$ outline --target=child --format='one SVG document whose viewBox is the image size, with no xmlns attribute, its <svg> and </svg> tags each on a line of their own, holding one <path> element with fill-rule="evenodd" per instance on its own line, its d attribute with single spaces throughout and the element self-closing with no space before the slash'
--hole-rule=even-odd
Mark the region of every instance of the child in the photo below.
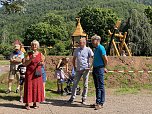
<svg viewBox="0 0 152 114">
<path fill-rule="evenodd" d="M 22 64 L 18 66 L 18 70 L 20 74 L 20 82 L 19 80 L 20 86 L 20 102 L 23 102 L 23 95 L 22 90 L 23 92 L 23 87 L 25 78 L 26 68 L 23 64 Z"/>
<path fill-rule="evenodd" d="M 66 67 L 66 73 L 68 73 L 68 64 L 69 58 L 63 58 L 62 60 L 61 58 L 56 68 L 55 77 L 56 75 L 57 81 L 57 89 L 58 87 L 57 92 L 59 93 L 63 93 L 64 92 L 63 89 L 63 84 L 64 80 L 66 77 L 66 76 L 63 70 L 64 66 Z"/>
</svg>

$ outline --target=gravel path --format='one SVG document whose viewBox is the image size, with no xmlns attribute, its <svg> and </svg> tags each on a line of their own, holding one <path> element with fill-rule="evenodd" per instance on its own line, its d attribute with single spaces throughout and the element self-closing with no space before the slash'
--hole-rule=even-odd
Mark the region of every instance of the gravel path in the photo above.
<svg viewBox="0 0 152 114">
<path fill-rule="evenodd" d="M 107 95 L 106 98 L 106 102 L 103 109 L 97 111 L 92 108 L 88 107 L 90 106 L 85 106 L 80 104 L 80 97 L 77 98 L 74 103 L 70 105 L 64 103 L 68 99 L 68 97 L 64 97 L 57 99 L 48 100 L 48 102 L 44 104 L 40 104 L 40 108 L 38 109 L 32 109 L 29 111 L 25 110 L 22 103 L 20 103 L 17 101 L 6 101 L 4 100 L 0 102 L 0 114 L 12 114 L 10 113 L 17 114 L 152 114 L 152 95 L 150 94 L 138 94 L 136 95 L 130 94 L 126 95 Z M 88 100 L 88 104 L 90 104 L 94 103 L 94 99 L 93 97 L 89 97 Z"/>
</svg>

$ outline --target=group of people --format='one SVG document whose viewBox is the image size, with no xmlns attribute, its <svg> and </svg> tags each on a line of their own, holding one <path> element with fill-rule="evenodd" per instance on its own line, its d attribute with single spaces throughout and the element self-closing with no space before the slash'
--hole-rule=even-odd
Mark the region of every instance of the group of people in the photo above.
<svg viewBox="0 0 152 114">
<path fill-rule="evenodd" d="M 11 91 L 11 87 L 15 74 L 17 79 L 18 80 L 19 80 L 19 76 L 18 71 L 20 72 L 20 81 L 18 81 L 17 86 L 16 92 L 18 92 L 20 87 L 21 102 L 23 98 L 23 103 L 25 103 L 25 106 L 28 111 L 30 107 L 29 103 L 33 102 L 33 106 L 35 109 L 38 108 L 37 104 L 35 103 L 39 102 L 43 102 L 45 99 L 45 90 L 46 74 L 44 69 L 45 59 L 44 55 L 40 52 L 38 51 L 39 47 L 39 42 L 35 40 L 31 42 L 31 46 L 32 52 L 30 52 L 24 57 L 24 53 L 20 51 L 20 47 L 17 45 L 15 46 L 15 50 L 12 54 L 10 58 L 10 73 L 9 78 L 8 89 L 6 93 L 10 93 Z M 67 103 L 73 103 L 75 98 L 76 98 L 76 90 L 81 77 L 83 77 L 83 85 L 82 100 L 82 104 L 86 104 L 88 89 L 88 82 L 90 70 L 93 68 L 92 74 L 93 74 L 94 83 L 96 91 L 96 103 L 92 105 L 96 110 L 100 109 L 102 108 L 105 101 L 105 97 L 104 78 L 104 73 L 107 72 L 106 65 L 107 67 L 108 60 L 106 54 L 105 48 L 100 44 L 101 40 L 100 36 L 95 35 L 91 38 L 92 40 L 92 44 L 95 48 L 94 52 L 88 47 L 86 47 L 86 38 L 81 38 L 79 42 L 79 47 L 75 49 L 72 62 L 75 73 L 71 96 Z M 56 68 L 56 73 L 58 92 L 63 92 L 63 88 L 62 81 L 64 81 L 65 76 L 64 72 L 62 72 L 65 65 L 66 70 L 66 74 L 70 73 L 68 69 L 68 66 L 69 58 L 62 58 Z M 23 85 L 24 82 L 24 95 L 22 95 Z M 90 58 L 93 58 L 93 63 L 90 62 Z"/>
<path fill-rule="evenodd" d="M 41 102 L 45 101 L 45 91 L 46 73 L 44 67 L 45 62 L 45 58 L 43 54 L 40 52 L 38 50 L 40 46 L 38 41 L 37 40 L 33 40 L 31 43 L 31 52 L 28 52 L 26 56 L 24 56 L 24 54 L 21 50 L 21 46 L 19 45 L 15 45 L 15 51 L 11 54 L 10 59 L 10 69 L 8 85 L 8 89 L 6 92 L 7 94 L 11 92 L 12 83 L 15 77 L 16 77 L 17 81 L 17 87 L 16 92 L 17 94 L 20 90 L 20 101 L 24 103 L 25 103 L 25 108 L 28 110 L 30 110 L 30 103 L 33 102 L 33 108 L 38 109 L 37 102 Z M 24 86 L 24 96 L 23 93 L 23 84 Z"/>
<path fill-rule="evenodd" d="M 101 37 L 96 35 L 94 36 L 92 36 L 92 44 L 95 48 L 94 53 L 93 52 L 89 47 L 86 47 L 86 40 L 85 38 L 81 38 L 79 43 L 79 47 L 76 49 L 75 49 L 73 57 L 73 65 L 76 72 L 73 86 L 72 90 L 72 94 L 69 100 L 68 99 L 68 103 L 73 103 L 74 100 L 76 96 L 76 89 L 79 82 L 82 76 L 83 78 L 83 85 L 82 100 L 82 104 L 84 104 L 85 106 L 86 102 L 88 89 L 88 83 L 90 68 L 91 70 L 93 66 L 93 71 L 92 71 L 94 82 L 95 87 L 96 91 L 96 103 L 92 105 L 96 110 L 98 110 L 102 108 L 105 101 L 105 96 L 104 79 L 104 73 L 107 72 L 107 69 L 105 68 L 108 62 L 107 56 L 106 55 L 106 51 L 104 47 L 100 44 L 101 40 Z M 90 60 L 91 57 L 93 57 L 93 62 L 91 66 L 89 59 Z"/>
<path fill-rule="evenodd" d="M 108 61 L 105 48 L 100 44 L 101 40 L 101 37 L 96 35 L 94 36 L 92 36 L 92 43 L 95 48 L 94 52 L 88 47 L 86 47 L 86 38 L 81 38 L 79 42 L 79 47 L 74 50 L 73 58 L 72 62 L 75 73 L 74 79 L 71 96 L 67 103 L 73 103 L 75 98 L 76 98 L 78 84 L 82 76 L 83 80 L 83 84 L 82 101 L 81 103 L 85 105 L 86 105 L 86 102 L 88 90 L 88 83 L 90 70 L 93 68 L 92 74 L 93 74 L 94 83 L 96 91 L 96 103 L 91 105 L 91 107 L 93 107 L 97 110 L 101 109 L 102 108 L 105 101 L 105 97 L 104 78 L 104 73 L 108 72 L 108 70 L 106 68 Z M 63 87 L 63 83 L 65 79 L 66 79 L 69 73 L 68 68 L 68 66 L 69 58 L 65 58 L 61 59 L 56 68 L 56 72 L 57 84 L 58 89 L 56 90 L 60 93 L 64 92 Z M 93 62 L 91 65 L 90 58 L 93 58 Z M 65 73 L 63 70 L 64 66 L 66 68 Z"/>
</svg>

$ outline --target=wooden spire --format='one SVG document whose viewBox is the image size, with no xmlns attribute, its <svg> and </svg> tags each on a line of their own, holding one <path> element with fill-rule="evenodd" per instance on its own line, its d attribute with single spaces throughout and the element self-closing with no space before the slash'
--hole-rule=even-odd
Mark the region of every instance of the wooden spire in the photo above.
<svg viewBox="0 0 152 114">
<path fill-rule="evenodd" d="M 80 18 L 76 18 L 78 23 L 76 28 L 75 31 L 72 36 L 74 37 L 79 36 L 86 36 L 88 35 L 84 32 L 80 22 Z"/>
</svg>

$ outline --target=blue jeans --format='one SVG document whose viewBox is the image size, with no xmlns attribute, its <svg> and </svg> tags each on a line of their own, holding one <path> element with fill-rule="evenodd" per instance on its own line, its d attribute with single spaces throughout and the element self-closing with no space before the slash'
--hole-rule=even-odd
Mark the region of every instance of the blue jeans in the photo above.
<svg viewBox="0 0 152 114">
<path fill-rule="evenodd" d="M 94 82 L 94 83 L 96 91 L 96 103 L 99 104 L 103 105 L 105 101 L 105 95 L 104 80 L 104 68 L 93 68 L 93 73 L 92 71 Z"/>
<path fill-rule="evenodd" d="M 44 66 L 44 65 L 41 67 L 42 75 L 43 82 L 46 82 L 46 72 Z"/>
</svg>

